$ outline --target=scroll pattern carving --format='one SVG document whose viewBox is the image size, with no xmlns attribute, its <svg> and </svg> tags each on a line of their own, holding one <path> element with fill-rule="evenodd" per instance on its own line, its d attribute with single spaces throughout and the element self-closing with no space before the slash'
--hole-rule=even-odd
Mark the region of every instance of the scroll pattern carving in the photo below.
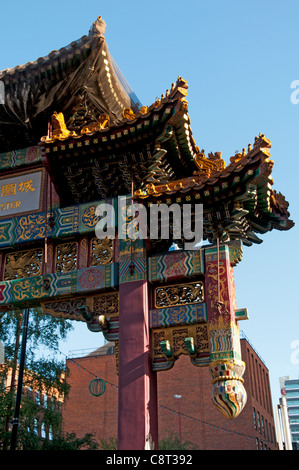
<svg viewBox="0 0 299 470">
<path fill-rule="evenodd" d="M 108 317 L 114 316 L 118 316 L 119 314 L 119 294 L 117 291 L 116 293 L 112 293 L 104 294 L 94 297 L 93 304 L 93 308 L 95 313 L 100 315 L 104 315 Z"/>
<path fill-rule="evenodd" d="M 203 284 L 200 280 L 196 282 L 173 285 L 169 286 L 157 287 L 155 290 L 155 308 L 161 308 L 179 305 L 185 305 L 204 301 L 204 293 Z"/>
<path fill-rule="evenodd" d="M 32 250 L 17 252 L 10 253 L 6 255 L 5 263 L 4 280 L 9 280 L 16 279 L 25 278 L 33 276 L 40 275 L 42 270 L 43 249 L 37 249 L 36 250 Z"/>
<path fill-rule="evenodd" d="M 106 238 L 102 240 L 94 237 L 91 241 L 91 257 L 90 264 L 91 266 L 107 264 L 113 262 L 113 240 Z"/>
<path fill-rule="evenodd" d="M 63 273 L 75 270 L 77 266 L 77 243 L 75 242 L 68 243 L 57 245 L 56 250 L 56 272 L 60 272 Z"/>
<path fill-rule="evenodd" d="M 207 352 L 209 351 L 208 337 L 207 324 L 201 325 L 194 325 L 192 326 L 167 328 L 159 330 L 153 330 L 152 334 L 153 344 L 152 342 L 153 352 L 153 357 L 155 358 L 163 356 L 163 353 L 161 347 L 161 341 L 169 340 L 171 345 L 173 354 L 176 358 L 183 354 L 187 355 L 188 353 L 185 342 L 185 339 L 190 336 L 194 338 L 196 348 L 198 353 Z"/>
</svg>

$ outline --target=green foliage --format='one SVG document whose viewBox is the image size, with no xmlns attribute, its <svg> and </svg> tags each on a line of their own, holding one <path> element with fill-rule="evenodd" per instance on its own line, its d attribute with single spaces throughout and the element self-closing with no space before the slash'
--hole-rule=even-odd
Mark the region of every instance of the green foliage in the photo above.
<svg viewBox="0 0 299 470">
<path fill-rule="evenodd" d="M 117 450 L 117 439 L 113 437 L 110 437 L 106 439 L 99 439 L 100 443 L 100 449 L 103 450 Z"/>
<path fill-rule="evenodd" d="M 172 433 L 166 437 L 161 439 L 159 442 L 159 450 L 194 450 L 199 449 L 197 445 L 189 441 L 184 441 L 180 442 L 179 436 L 174 433 Z"/>
<path fill-rule="evenodd" d="M 43 314 L 41 308 L 35 308 L 30 310 L 28 329 L 27 345 L 26 350 L 26 361 L 31 361 L 36 358 L 36 355 L 40 353 L 41 348 L 49 350 L 53 352 L 57 352 L 59 347 L 59 342 L 66 339 L 68 333 L 73 327 L 70 321 Z M 0 339 L 5 343 L 5 351 L 6 357 L 10 359 L 14 356 L 16 344 L 16 340 L 20 335 L 22 327 L 22 320 L 23 312 L 19 310 L 0 314 Z"/>
<path fill-rule="evenodd" d="M 171 434 L 159 440 L 159 450 L 196 450 L 200 448 L 197 445 L 189 441 L 180 442 L 179 436 L 175 433 L 171 433 Z M 113 437 L 110 437 L 106 439 L 99 439 L 100 443 L 100 450 L 117 450 L 117 439 Z"/>
<path fill-rule="evenodd" d="M 45 441 L 41 443 L 40 450 L 46 450 L 50 451 L 55 450 L 98 450 L 98 445 L 94 437 L 91 433 L 85 434 L 85 436 L 81 438 L 78 438 L 75 433 L 67 433 L 66 435 L 60 434 L 51 441 Z"/>
<path fill-rule="evenodd" d="M 35 391 L 39 391 L 49 396 L 53 396 L 53 389 L 60 396 L 66 397 L 69 391 L 69 387 L 66 382 L 67 371 L 65 367 L 65 361 L 58 361 L 56 358 L 60 341 L 66 339 L 68 331 L 73 328 L 71 322 L 42 314 L 41 310 L 37 308 L 30 311 L 27 335 L 25 369 L 24 374 L 22 399 L 18 431 L 18 448 L 25 449 L 40 449 L 45 440 L 39 438 L 34 428 L 35 422 L 42 423 L 45 429 L 51 429 L 53 436 L 59 435 L 62 421 L 58 401 L 53 407 L 53 404 L 38 403 L 28 391 L 28 387 Z M 0 450 L 8 449 L 10 445 L 10 437 L 11 425 L 14 412 L 17 381 L 17 373 L 22 340 L 23 311 L 12 311 L 0 315 L 0 338 L 5 346 L 5 364 L 1 365 L 0 374 L 0 429 Z M 8 384 L 5 389 L 6 378 L 9 378 Z"/>
</svg>

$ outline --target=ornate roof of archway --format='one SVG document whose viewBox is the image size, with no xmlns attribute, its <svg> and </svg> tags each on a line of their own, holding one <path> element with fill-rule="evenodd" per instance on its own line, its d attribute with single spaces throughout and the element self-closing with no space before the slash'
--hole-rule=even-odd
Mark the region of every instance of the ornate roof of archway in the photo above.
<svg viewBox="0 0 299 470">
<path fill-rule="evenodd" d="M 0 105 L 0 153 L 19 148 L 28 147 L 37 143 L 47 130 L 49 120 L 54 111 L 58 111 L 63 113 L 68 124 L 74 119 L 76 111 L 83 103 L 90 114 L 85 117 L 94 119 L 100 114 L 104 113 L 108 114 L 111 121 L 118 122 L 122 119 L 122 110 L 127 107 L 135 109 L 139 104 L 138 100 L 126 82 L 109 52 L 104 34 L 107 26 L 100 16 L 92 26 L 88 34 L 66 46 L 34 61 L 8 69 L 0 71 L 0 80 L 4 86 L 4 105 Z"/>
<path fill-rule="evenodd" d="M 0 152 L 8 152 L 20 148 L 39 144 L 42 162 L 47 169 L 62 206 L 87 202 L 134 193 L 134 198 L 144 204 L 183 202 L 202 203 L 204 207 L 204 236 L 213 242 L 216 228 L 222 241 L 241 240 L 248 245 L 262 242 L 257 235 L 273 229 L 287 230 L 295 224 L 289 219 L 288 203 L 282 194 L 273 189 L 272 170 L 274 163 L 270 156 L 271 141 L 262 134 L 256 137 L 252 143 L 240 153 L 232 156 L 227 164 L 219 152 L 207 154 L 196 145 L 193 137 L 188 109 L 187 92 L 189 85 L 181 76 L 159 98 L 147 106 L 141 104 L 119 70 L 110 54 L 104 35 L 106 24 L 99 16 L 87 35 L 65 47 L 33 62 L 0 72 L 0 80 L 5 84 L 5 104 L 0 106 Z"/>
</svg>

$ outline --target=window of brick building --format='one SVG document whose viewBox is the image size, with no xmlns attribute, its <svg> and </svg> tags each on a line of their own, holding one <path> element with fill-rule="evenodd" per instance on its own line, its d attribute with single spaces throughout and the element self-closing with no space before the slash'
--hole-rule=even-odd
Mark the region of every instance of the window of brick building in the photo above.
<svg viewBox="0 0 299 470">
<path fill-rule="evenodd" d="M 255 408 L 253 406 L 253 416 L 254 424 L 254 428 L 257 429 L 256 414 Z"/>
</svg>

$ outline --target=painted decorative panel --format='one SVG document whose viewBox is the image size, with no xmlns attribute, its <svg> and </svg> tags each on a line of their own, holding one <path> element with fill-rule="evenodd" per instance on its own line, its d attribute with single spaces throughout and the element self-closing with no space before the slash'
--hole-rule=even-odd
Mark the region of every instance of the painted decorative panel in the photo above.
<svg viewBox="0 0 299 470">
<path fill-rule="evenodd" d="M 21 279 L 16 279 L 0 282 L 0 310 L 14 308 L 23 308 L 28 305 L 32 306 L 40 304 L 40 302 L 65 296 L 87 293 L 91 291 L 102 291 L 106 289 L 116 288 L 118 284 L 118 265 L 114 263 L 109 265 L 95 267 L 76 270 L 64 273 L 54 273 Z"/>
<path fill-rule="evenodd" d="M 44 282 L 44 276 L 33 276 L 35 277 L 20 279 L 16 279 L 3 282 L 0 283 L 0 308 L 2 303 L 8 307 L 16 307 L 23 308 L 27 301 L 29 301 L 31 306 L 36 305 L 42 299 L 48 296 L 48 294 L 44 287 L 43 280 Z"/>
<path fill-rule="evenodd" d="M 77 205 L 61 208 L 53 208 L 54 227 L 49 227 L 46 223 L 46 219 L 45 212 L 39 212 L 28 214 L 18 215 L 14 217 L 0 220 L 0 248 L 9 247 L 26 242 L 44 240 L 45 236 L 55 239 L 58 238 L 71 237 L 79 235 L 95 234 L 95 229 L 96 225 L 100 219 L 95 213 L 97 205 L 106 204 L 110 204 L 114 208 L 117 202 L 117 198 L 114 198 L 87 204 Z M 117 223 L 117 210 L 115 210 L 115 217 L 114 222 Z"/>
<path fill-rule="evenodd" d="M 13 244 L 13 237 L 15 224 L 15 220 L 13 219 L 9 219 L 11 220 L 7 220 L 0 222 L 0 247 L 4 246 L 12 246 Z"/>
<path fill-rule="evenodd" d="M 12 237 L 11 245 L 15 245 L 21 243 L 42 240 L 45 238 L 46 230 L 45 213 L 35 213 L 37 214 L 32 214 L 20 216 L 15 219 L 13 219 L 15 223 L 13 228 L 11 232 Z M 51 231 L 48 227 L 47 232 L 50 237 Z"/>
<path fill-rule="evenodd" d="M 122 260 L 134 258 L 141 258 L 145 256 L 146 255 L 145 244 L 144 240 L 142 239 L 130 240 L 132 239 L 120 239 L 119 242 L 119 256 Z"/>
<path fill-rule="evenodd" d="M 73 293 L 77 293 L 77 272 L 75 271 L 65 273 L 60 273 L 50 274 L 44 277 L 43 283 L 48 294 L 48 297 L 69 295 Z"/>
<path fill-rule="evenodd" d="M 86 292 L 105 289 L 106 288 L 115 288 L 118 284 L 118 264 L 115 263 L 106 265 L 89 267 L 84 269 L 77 270 L 77 292 Z"/>
<path fill-rule="evenodd" d="M 202 249 L 197 250 L 187 251 L 175 251 L 162 255 L 153 256 L 148 261 L 148 278 L 150 282 L 158 282 L 156 281 L 165 282 L 180 279 L 183 277 L 189 277 L 202 274 L 204 273 L 204 254 Z"/>
<path fill-rule="evenodd" d="M 0 171 L 5 170 L 10 170 L 19 166 L 34 164 L 38 163 L 42 161 L 41 154 L 41 146 L 32 146 L 32 147 L 11 151 L 4 153 L 0 153 Z"/>
<path fill-rule="evenodd" d="M 158 309 L 150 310 L 150 324 L 151 328 L 162 328 L 174 326 L 184 324 L 191 324 L 205 322 L 207 321 L 206 307 L 204 303 L 200 303 L 202 304 L 197 304 Z"/>
<path fill-rule="evenodd" d="M 231 358 L 240 360 L 240 348 L 239 344 L 240 340 L 239 334 L 239 330 L 236 324 L 233 321 L 229 326 L 222 328 L 221 327 L 217 329 L 214 328 L 209 330 L 209 339 L 211 360 L 215 360 L 226 359 Z"/>
<path fill-rule="evenodd" d="M 209 328 L 209 336 L 211 360 L 241 359 L 241 351 L 238 325 L 235 318 L 236 302 L 233 273 L 230 261 L 229 247 L 225 245 L 219 247 L 219 252 L 216 247 L 206 248 L 205 253 L 206 266 L 205 287 L 205 291 Z"/>
<path fill-rule="evenodd" d="M 128 259 L 124 261 L 121 261 L 119 265 L 119 269 L 120 283 L 130 282 L 140 280 L 146 280 L 147 278 L 146 267 L 147 269 L 147 262 L 146 258 L 131 258 L 133 259 Z"/>
<path fill-rule="evenodd" d="M 88 203 L 79 205 L 79 230 L 81 234 L 88 233 L 95 230 L 97 223 L 101 221 L 101 216 L 98 215 L 97 211 L 97 207 L 100 206 L 106 205 L 111 207 L 111 219 L 109 224 L 112 224 L 115 228 L 117 225 L 117 198 L 109 198 L 102 200 L 91 203 Z M 104 220 L 106 221 L 106 216 Z"/>
<path fill-rule="evenodd" d="M 55 225 L 51 235 L 55 238 L 63 237 L 67 237 L 75 235 L 79 233 L 79 206 L 71 206 L 63 208 L 58 208 L 54 209 L 53 214 Z"/>
</svg>

